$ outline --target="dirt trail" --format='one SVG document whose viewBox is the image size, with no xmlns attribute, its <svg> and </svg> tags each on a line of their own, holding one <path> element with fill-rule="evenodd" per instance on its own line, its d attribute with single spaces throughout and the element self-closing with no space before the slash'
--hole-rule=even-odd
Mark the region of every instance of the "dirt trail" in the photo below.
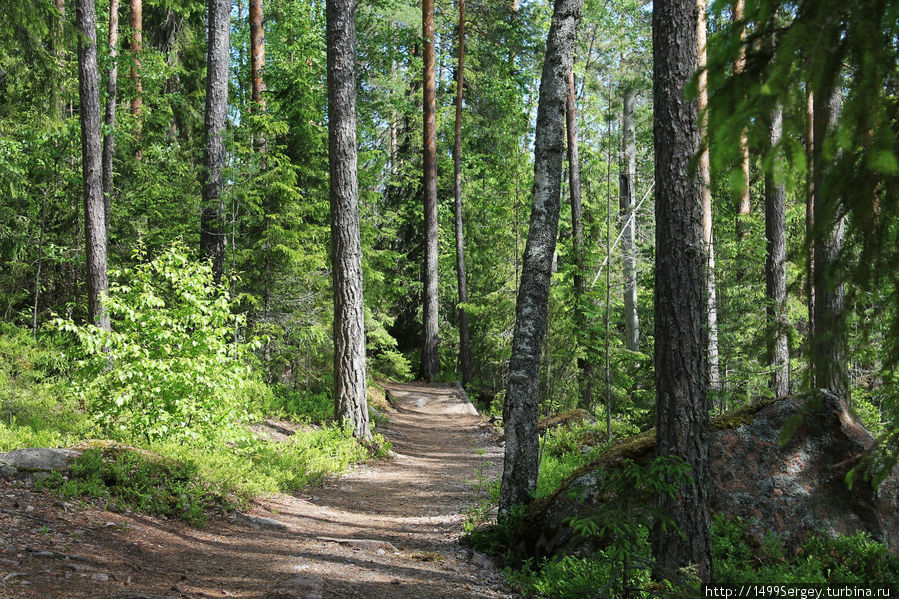
<svg viewBox="0 0 899 599">
<path fill-rule="evenodd" d="M 300 497 L 281 495 L 263 499 L 247 514 L 212 522 L 205 529 L 194 529 L 180 523 L 139 515 L 113 513 L 94 508 L 73 511 L 51 496 L 5 481 L 0 485 L 0 581 L 0 597 L 183 598 L 215 597 L 324 599 L 331 597 L 396 599 L 513 597 L 503 586 L 501 575 L 458 545 L 464 518 L 460 510 L 478 500 L 470 481 L 481 475 L 497 476 L 502 453 L 471 408 L 451 385 L 388 385 L 396 407 L 382 431 L 391 441 L 397 457 L 362 467 Z"/>
</svg>

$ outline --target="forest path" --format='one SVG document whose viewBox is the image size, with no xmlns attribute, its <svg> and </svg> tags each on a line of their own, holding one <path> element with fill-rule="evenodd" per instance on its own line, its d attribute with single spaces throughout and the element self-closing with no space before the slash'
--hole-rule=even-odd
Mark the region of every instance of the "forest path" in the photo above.
<svg viewBox="0 0 899 599">
<path fill-rule="evenodd" d="M 0 597 L 110 597 L 119 599 L 225 597 L 281 599 L 371 598 L 375 599 L 482 598 L 513 597 L 503 586 L 500 574 L 459 545 L 465 508 L 480 500 L 470 480 L 497 475 L 503 458 L 491 431 L 452 385 L 389 384 L 395 407 L 381 431 L 392 443 L 396 457 L 364 465 L 318 488 L 307 488 L 302 496 L 279 495 L 261 500 L 245 515 L 214 521 L 202 529 L 136 514 L 114 514 L 93 508 L 65 515 L 58 506 L 30 513 L 43 522 L 57 518 L 80 533 L 63 547 L 53 534 L 32 535 L 32 547 L 20 548 L 18 568 L 24 583 L 0 588 Z M 47 559 L 47 551 L 65 554 L 67 560 Z M 52 520 L 43 527 L 55 532 Z"/>
</svg>

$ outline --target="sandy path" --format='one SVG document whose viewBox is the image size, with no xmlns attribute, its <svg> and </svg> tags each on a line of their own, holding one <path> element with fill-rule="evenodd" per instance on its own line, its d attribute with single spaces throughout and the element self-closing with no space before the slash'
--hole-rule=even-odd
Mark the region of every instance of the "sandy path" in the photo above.
<svg viewBox="0 0 899 599">
<path fill-rule="evenodd" d="M 315 599 L 333 597 L 393 599 L 513 597 L 503 586 L 501 574 L 474 561 L 458 543 L 464 518 L 460 510 L 478 500 L 470 482 L 479 473 L 496 476 L 503 456 L 491 437 L 452 386 L 406 384 L 389 386 L 396 408 L 382 432 L 392 441 L 396 457 L 360 468 L 300 497 L 280 495 L 262 500 L 250 513 L 197 530 L 178 523 L 134 514 L 115 514 L 91 508 L 68 514 L 47 495 L 6 483 L 0 494 L 0 517 L 16 514 L 5 523 L 12 534 L 0 540 L 0 575 L 12 571 L 22 573 L 0 588 L 0 597 L 105 597 L 136 599 L 143 597 L 250 597 Z M 20 508 L 9 510 L 13 496 Z M 365 539 L 377 542 L 351 542 L 346 539 Z"/>
</svg>

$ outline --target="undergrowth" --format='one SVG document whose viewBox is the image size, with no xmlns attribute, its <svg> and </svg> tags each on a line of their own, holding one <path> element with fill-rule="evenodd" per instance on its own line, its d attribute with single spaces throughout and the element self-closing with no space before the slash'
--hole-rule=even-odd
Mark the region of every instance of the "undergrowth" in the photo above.
<svg viewBox="0 0 899 599">
<path fill-rule="evenodd" d="M 481 502 L 467 512 L 464 542 L 472 549 L 497 556 L 510 565 L 504 571 L 508 582 L 526 597 L 542 597 L 550 599 L 684 597 L 700 596 L 698 580 L 680 587 L 652 582 L 650 574 L 652 568 L 650 525 L 657 514 L 649 507 L 640 505 L 639 495 L 650 496 L 667 477 L 685 475 L 686 471 L 673 465 L 640 466 L 626 460 L 616 471 L 600 479 L 599 493 L 606 498 L 601 511 L 588 517 L 571 518 L 567 522 L 578 534 L 592 538 L 594 550 L 589 556 L 569 555 L 534 561 L 516 562 L 513 550 L 521 537 L 523 522 L 521 509 L 499 523 L 488 518 L 498 499 L 499 481 L 491 481 L 497 491 L 487 494 L 481 492 Z M 775 535 L 770 534 L 761 539 L 751 534 L 748 523 L 716 515 L 712 528 L 712 549 L 716 582 L 722 584 L 878 584 L 895 585 L 899 578 L 899 558 L 890 554 L 886 546 L 863 533 L 846 536 L 815 535 L 807 538 L 798 551 L 788 554 Z M 544 448 L 536 495 L 541 498 L 555 491 L 563 479 L 593 458 L 602 447 L 584 448 L 597 434 L 597 425 L 585 424 L 550 431 Z M 488 486 L 483 480 L 479 488 Z"/>
<path fill-rule="evenodd" d="M 42 484 L 66 496 L 86 496 L 107 499 L 110 507 L 160 514 L 200 525 L 208 515 L 242 506 L 253 496 L 299 490 L 308 485 L 315 485 L 370 457 L 370 451 L 357 443 L 350 429 L 332 423 L 303 427 L 287 440 L 279 443 L 253 437 L 249 432 L 206 439 L 203 443 L 191 443 L 182 438 L 148 440 L 140 435 L 108 434 L 104 438 L 130 444 L 132 450 L 110 449 L 121 445 L 104 441 L 90 441 L 101 437 L 101 430 L 68 391 L 68 360 L 55 343 L 56 335 L 40 335 L 37 342 L 28 331 L 0 322 L 0 452 L 27 447 L 85 446 L 90 448 L 76 462 L 67 479 L 57 473 Z M 323 396 L 302 397 L 297 393 L 290 396 L 296 400 L 277 404 L 270 399 L 277 394 L 264 394 L 247 409 L 259 418 L 274 416 L 307 423 L 326 421 L 325 405 L 333 411 L 330 399 Z M 374 435 L 375 457 L 386 454 L 391 445 L 380 435 Z"/>
</svg>

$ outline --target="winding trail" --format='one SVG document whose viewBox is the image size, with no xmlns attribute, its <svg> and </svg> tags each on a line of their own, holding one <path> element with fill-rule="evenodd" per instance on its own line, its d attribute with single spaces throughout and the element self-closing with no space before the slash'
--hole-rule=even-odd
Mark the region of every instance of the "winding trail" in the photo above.
<svg viewBox="0 0 899 599">
<path fill-rule="evenodd" d="M 300 497 L 280 495 L 262 500 L 248 513 L 195 530 L 179 523 L 133 514 L 111 514 L 92 507 L 74 514 L 56 514 L 83 533 L 64 552 L 72 569 L 60 568 L 62 560 L 44 559 L 45 572 L 34 563 L 41 547 L 26 547 L 17 565 L 28 584 L 0 588 L 0 597 L 107 597 L 125 599 L 148 597 L 235 597 L 277 599 L 371 598 L 376 599 L 477 599 L 514 597 L 502 584 L 502 576 L 480 556 L 472 556 L 458 543 L 465 517 L 462 510 L 480 500 L 470 480 L 497 476 L 503 458 L 491 431 L 452 385 L 392 384 L 387 386 L 395 408 L 381 432 L 392 442 L 395 457 L 365 465 Z M 90 524 L 102 519 L 113 520 L 100 526 Z M 42 520 L 55 514 L 43 513 Z"/>
</svg>

